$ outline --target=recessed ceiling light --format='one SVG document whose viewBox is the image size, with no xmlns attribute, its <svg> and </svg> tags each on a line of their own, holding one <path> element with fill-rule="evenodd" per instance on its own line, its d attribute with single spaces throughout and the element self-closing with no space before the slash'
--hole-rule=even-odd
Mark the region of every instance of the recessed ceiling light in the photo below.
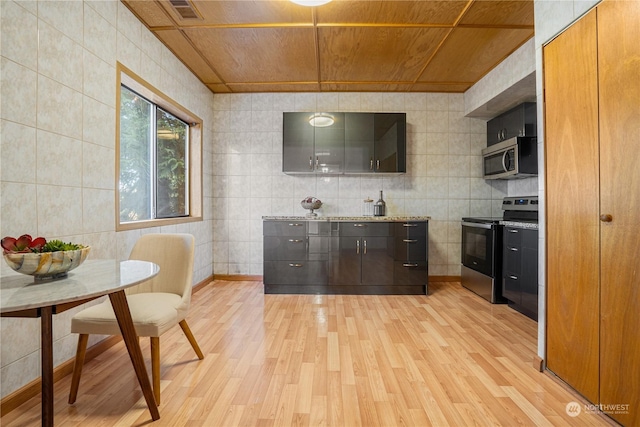
<svg viewBox="0 0 640 427">
<path fill-rule="evenodd" d="M 334 124 L 334 117 L 328 114 L 324 113 L 316 113 L 310 117 L 309 122 L 311 126 L 316 127 L 326 127 L 330 126 Z"/>
<path fill-rule="evenodd" d="M 328 3 L 332 0 L 290 0 L 291 2 L 304 6 L 309 6 L 313 7 L 316 6 L 320 6 Z"/>
</svg>

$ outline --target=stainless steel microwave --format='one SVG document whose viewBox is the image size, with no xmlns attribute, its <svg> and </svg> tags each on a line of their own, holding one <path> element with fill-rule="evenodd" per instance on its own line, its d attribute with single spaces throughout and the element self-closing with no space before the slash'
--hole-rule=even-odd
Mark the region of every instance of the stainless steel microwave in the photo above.
<svg viewBox="0 0 640 427">
<path fill-rule="evenodd" d="M 538 170 L 537 145 L 537 141 L 536 137 L 515 137 L 486 148 L 482 150 L 483 162 L 483 173 L 484 179 L 510 179 L 523 178 L 537 176 Z"/>
</svg>

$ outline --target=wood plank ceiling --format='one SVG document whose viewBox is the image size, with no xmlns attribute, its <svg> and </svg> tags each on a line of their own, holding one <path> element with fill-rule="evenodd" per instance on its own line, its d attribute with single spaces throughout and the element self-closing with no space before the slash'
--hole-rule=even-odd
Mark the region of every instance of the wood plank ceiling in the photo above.
<svg viewBox="0 0 640 427">
<path fill-rule="evenodd" d="M 439 92 L 464 92 L 520 46 L 534 35 L 533 0 L 486 0 L 358 1 L 336 0 L 319 7 L 304 7 L 284 0 L 238 1 L 196 0 L 122 0 L 125 5 L 214 93 L 326 91 Z M 178 10 L 194 14 L 195 18 L 182 18 Z"/>
</svg>

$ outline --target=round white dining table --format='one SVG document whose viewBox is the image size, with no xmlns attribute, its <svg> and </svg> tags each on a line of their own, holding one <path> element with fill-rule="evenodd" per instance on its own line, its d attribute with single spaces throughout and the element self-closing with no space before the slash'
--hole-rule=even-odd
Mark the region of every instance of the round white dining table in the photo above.
<svg viewBox="0 0 640 427">
<path fill-rule="evenodd" d="M 111 260 L 87 260 L 79 267 L 69 272 L 66 277 L 49 280 L 37 280 L 33 277 L 17 273 L 2 276 L 0 280 L 0 313 L 2 317 L 33 317 L 41 319 L 41 358 L 42 426 L 54 426 L 53 393 L 53 345 L 52 316 L 102 296 L 108 295 L 117 318 L 121 332 L 153 421 L 160 418 L 159 414 L 127 302 L 124 290 L 158 275 L 159 266 L 151 262 L 134 260 L 121 261 Z"/>
</svg>

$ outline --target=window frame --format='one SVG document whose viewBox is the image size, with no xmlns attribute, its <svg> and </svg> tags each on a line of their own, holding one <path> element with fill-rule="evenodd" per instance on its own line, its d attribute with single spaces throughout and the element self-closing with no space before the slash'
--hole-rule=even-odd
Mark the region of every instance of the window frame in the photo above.
<svg viewBox="0 0 640 427">
<path fill-rule="evenodd" d="M 203 220 L 203 145 L 202 141 L 203 129 L 203 121 L 196 115 L 161 92 L 118 61 L 116 67 L 116 157 L 115 190 L 115 211 L 116 231 L 132 230 L 194 222 Z M 189 216 L 167 218 L 155 218 L 147 220 L 124 222 L 120 222 L 120 113 L 121 86 L 123 85 L 139 94 L 162 109 L 189 124 L 188 174 L 187 178 L 189 183 L 188 206 Z"/>
</svg>

